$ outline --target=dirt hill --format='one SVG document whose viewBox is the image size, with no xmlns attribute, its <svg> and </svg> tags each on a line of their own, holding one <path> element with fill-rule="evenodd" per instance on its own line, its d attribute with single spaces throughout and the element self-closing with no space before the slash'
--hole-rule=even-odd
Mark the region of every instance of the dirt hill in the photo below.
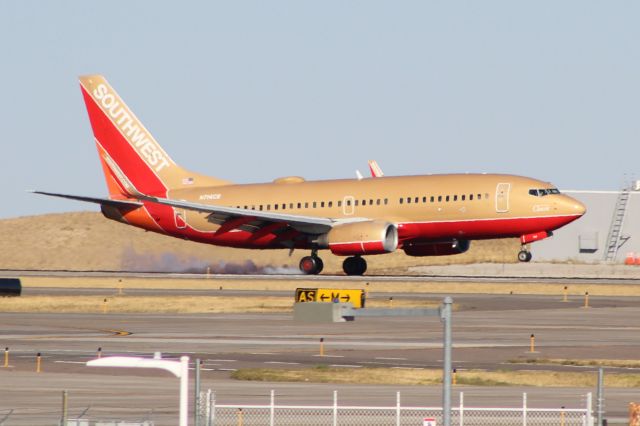
<svg viewBox="0 0 640 426">
<path fill-rule="evenodd" d="M 0 269 L 51 270 L 79 270 L 195 272 L 206 272 L 208 267 L 212 272 L 245 273 L 297 273 L 298 260 L 307 252 L 297 251 L 289 258 L 287 250 L 246 250 L 218 247 L 186 241 L 149 232 L 109 220 L 96 212 L 73 212 L 0 220 Z M 401 251 L 387 255 L 368 257 L 369 271 L 375 273 L 405 272 L 408 266 L 439 264 L 489 262 L 514 262 L 519 245 L 517 239 L 473 242 L 468 253 L 456 256 L 414 258 L 407 256 Z M 331 255 L 328 251 L 323 251 L 322 256 L 325 263 L 325 271 L 332 273 L 341 272 L 342 258 Z"/>
</svg>

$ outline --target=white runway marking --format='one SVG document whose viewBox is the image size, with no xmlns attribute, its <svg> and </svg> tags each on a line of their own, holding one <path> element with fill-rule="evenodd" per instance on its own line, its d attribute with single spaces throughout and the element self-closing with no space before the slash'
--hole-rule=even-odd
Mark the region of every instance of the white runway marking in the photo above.
<svg viewBox="0 0 640 426">
<path fill-rule="evenodd" d="M 268 364 L 272 364 L 289 365 L 300 365 L 300 363 L 296 362 L 290 362 L 272 361 L 266 361 L 263 363 Z"/>
<path fill-rule="evenodd" d="M 312 356 L 316 357 L 331 358 L 344 358 L 344 356 L 340 355 L 321 355 L 317 354 Z"/>
<path fill-rule="evenodd" d="M 86 364 L 86 361 L 70 361 L 58 360 L 53 362 L 55 363 L 72 364 Z"/>
<path fill-rule="evenodd" d="M 205 362 L 237 362 L 237 360 L 225 359 L 206 359 Z"/>
<path fill-rule="evenodd" d="M 407 358 L 397 357 L 377 357 L 373 359 L 380 360 L 407 360 Z"/>
<path fill-rule="evenodd" d="M 251 355 L 279 355 L 278 353 L 264 352 L 252 352 Z"/>
<path fill-rule="evenodd" d="M 363 366 L 359 365 L 353 365 L 343 364 L 345 365 L 337 364 L 331 364 L 330 367 L 343 368 L 360 368 Z"/>
</svg>

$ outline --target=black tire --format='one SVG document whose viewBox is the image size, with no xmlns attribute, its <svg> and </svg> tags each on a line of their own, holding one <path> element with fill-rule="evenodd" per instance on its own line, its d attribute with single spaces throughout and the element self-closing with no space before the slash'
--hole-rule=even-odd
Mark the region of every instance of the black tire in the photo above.
<svg viewBox="0 0 640 426">
<path fill-rule="evenodd" d="M 319 258 L 311 256 L 305 256 L 300 260 L 299 267 L 302 272 L 307 275 L 315 275 L 319 273 L 322 268 L 322 265 L 319 269 L 318 267 L 321 262 L 322 261 L 318 262 Z"/>
<path fill-rule="evenodd" d="M 523 250 L 518 253 L 518 260 L 521 262 L 529 262 L 532 258 L 532 257 L 531 253 L 525 250 Z"/>
<path fill-rule="evenodd" d="M 366 272 L 367 266 L 366 260 L 359 256 L 352 256 L 354 257 L 349 257 L 344 260 L 343 265 L 343 269 L 346 275 L 353 276 L 357 276 L 362 275 Z"/>
<path fill-rule="evenodd" d="M 324 264 L 321 258 L 315 256 L 315 259 L 317 264 L 316 268 L 317 270 L 316 274 L 320 274 L 322 271 L 324 267 Z"/>
</svg>

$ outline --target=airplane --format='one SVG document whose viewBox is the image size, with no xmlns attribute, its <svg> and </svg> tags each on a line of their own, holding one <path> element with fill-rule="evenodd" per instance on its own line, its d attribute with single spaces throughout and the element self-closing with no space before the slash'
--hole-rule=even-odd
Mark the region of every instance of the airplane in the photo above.
<svg viewBox="0 0 640 426">
<path fill-rule="evenodd" d="M 517 259 L 526 263 L 531 260 L 530 244 L 551 236 L 553 231 L 581 217 L 587 211 L 582 203 L 560 192 L 555 186 L 537 179 L 505 174 L 443 174 L 416 176 L 382 176 L 377 166 L 372 167 L 374 178 L 309 181 L 297 176 L 280 177 L 269 183 L 239 184 L 189 171 L 175 163 L 101 75 L 80 76 L 80 84 L 109 193 L 109 197 L 92 197 L 39 191 L 35 193 L 99 204 L 106 218 L 155 232 L 192 241 L 236 248 L 309 250 L 310 254 L 300 259 L 300 270 L 305 274 L 320 274 L 324 264 L 318 254 L 320 250 L 329 250 L 332 254 L 345 257 L 343 268 L 345 275 L 363 275 L 368 267 L 364 256 L 385 254 L 401 250 L 408 256 L 429 256 L 452 255 L 467 252 L 473 239 L 519 238 L 522 245 Z"/>
</svg>

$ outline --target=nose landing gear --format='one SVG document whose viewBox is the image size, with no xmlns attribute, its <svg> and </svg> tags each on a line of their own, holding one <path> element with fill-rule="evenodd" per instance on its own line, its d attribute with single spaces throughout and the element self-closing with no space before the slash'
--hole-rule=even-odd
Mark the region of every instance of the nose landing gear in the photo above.
<svg viewBox="0 0 640 426">
<path fill-rule="evenodd" d="M 532 256 L 531 252 L 527 250 L 527 249 L 524 245 L 521 250 L 518 254 L 518 260 L 521 262 L 530 262 L 532 258 Z"/>
</svg>

